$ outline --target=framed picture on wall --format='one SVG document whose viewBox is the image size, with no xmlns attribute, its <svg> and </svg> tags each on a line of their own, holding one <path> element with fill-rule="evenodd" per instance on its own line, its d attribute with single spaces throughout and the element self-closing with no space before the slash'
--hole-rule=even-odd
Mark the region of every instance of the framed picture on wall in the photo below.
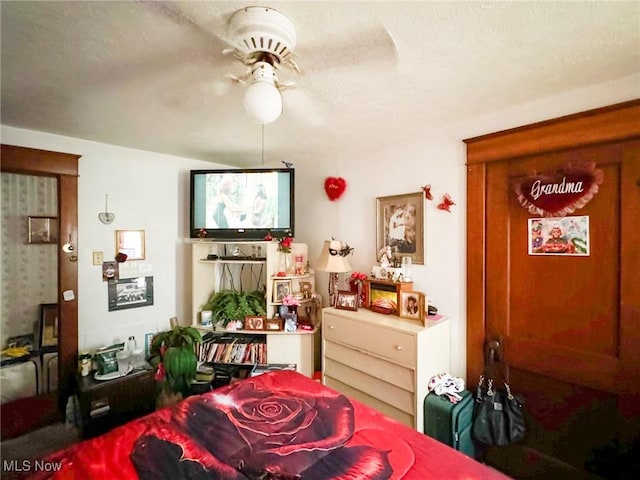
<svg viewBox="0 0 640 480">
<path fill-rule="evenodd" d="M 109 280 L 108 285 L 108 310 L 112 311 L 153 305 L 153 276 L 113 280 Z"/>
<path fill-rule="evenodd" d="M 58 217 L 38 216 L 28 216 L 28 236 L 27 243 L 32 244 L 56 244 L 58 241 Z"/>
<path fill-rule="evenodd" d="M 424 265 L 424 196 L 422 192 L 383 197 L 378 197 L 376 201 L 377 209 L 377 226 L 376 253 L 381 251 L 388 246 L 394 254 L 400 257 L 410 257 L 413 264 Z"/>
</svg>

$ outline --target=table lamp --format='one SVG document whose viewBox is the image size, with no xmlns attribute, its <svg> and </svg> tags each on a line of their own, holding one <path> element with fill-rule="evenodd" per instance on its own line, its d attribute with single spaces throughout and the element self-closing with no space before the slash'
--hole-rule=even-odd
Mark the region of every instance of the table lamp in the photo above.
<svg viewBox="0 0 640 480">
<path fill-rule="evenodd" d="M 338 288 L 339 273 L 344 273 L 352 270 L 346 258 L 340 254 L 342 247 L 342 242 L 335 240 L 325 241 L 319 258 L 316 263 L 314 268 L 319 271 L 329 272 L 329 278 L 328 291 L 330 299 L 330 305 L 335 306 Z"/>
</svg>

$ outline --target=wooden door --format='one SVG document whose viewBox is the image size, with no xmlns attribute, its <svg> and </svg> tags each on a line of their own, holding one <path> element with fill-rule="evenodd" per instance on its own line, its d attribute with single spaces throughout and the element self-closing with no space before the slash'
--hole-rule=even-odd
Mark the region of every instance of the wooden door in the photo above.
<svg viewBox="0 0 640 480">
<path fill-rule="evenodd" d="M 476 383 L 482 366 L 482 346 L 485 338 L 500 338 L 511 370 L 511 387 L 525 397 L 530 430 L 525 444 L 571 465 L 599 473 L 620 462 L 620 456 L 637 442 L 640 424 L 640 246 L 640 102 L 629 103 L 483 137 L 468 140 L 468 383 Z M 592 201 L 569 215 L 589 217 L 589 256 L 528 254 L 528 219 L 535 217 L 518 202 L 513 184 L 532 173 L 555 172 L 578 162 L 595 162 L 604 179 Z"/>
<path fill-rule="evenodd" d="M 0 150 L 2 160 L 1 171 L 6 172 L 56 177 L 58 184 L 58 210 L 59 228 L 58 263 L 58 298 L 59 312 L 58 335 L 59 341 L 58 360 L 58 385 L 57 392 L 38 396 L 28 400 L 22 399 L 2 405 L 2 438 L 17 436 L 62 418 L 67 397 L 71 394 L 74 388 L 73 374 L 77 371 L 78 329 L 78 268 L 76 255 L 65 253 L 61 248 L 63 244 L 69 242 L 77 249 L 78 212 L 77 197 L 78 169 L 78 155 L 27 148 L 2 144 Z M 74 293 L 73 300 L 65 300 L 62 295 L 66 290 Z"/>
</svg>

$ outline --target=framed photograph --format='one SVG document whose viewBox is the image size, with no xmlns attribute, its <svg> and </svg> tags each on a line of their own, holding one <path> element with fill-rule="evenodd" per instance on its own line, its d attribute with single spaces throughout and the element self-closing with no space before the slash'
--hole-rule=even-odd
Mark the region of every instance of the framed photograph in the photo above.
<svg viewBox="0 0 640 480">
<path fill-rule="evenodd" d="M 336 303 L 335 307 L 338 309 L 357 311 L 358 309 L 358 296 L 357 292 L 353 292 L 349 291 L 339 290 L 336 297 Z"/>
<path fill-rule="evenodd" d="M 119 266 L 118 262 L 114 261 L 110 261 L 108 262 L 103 262 L 102 267 L 102 273 L 103 281 L 106 282 L 110 280 L 119 280 Z"/>
<path fill-rule="evenodd" d="M 40 317 L 39 321 L 40 347 L 44 351 L 56 351 L 58 344 L 58 305 L 54 303 L 52 304 L 40 304 Z"/>
<path fill-rule="evenodd" d="M 567 216 L 563 217 L 528 218 L 528 255 L 534 255 L 590 256 L 590 239 L 589 216 Z"/>
<path fill-rule="evenodd" d="M 283 330 L 283 322 L 282 318 L 272 318 L 270 319 L 265 319 L 265 330 L 278 331 Z"/>
<path fill-rule="evenodd" d="M 377 210 L 377 228 L 376 251 L 379 252 L 388 246 L 395 256 L 401 257 L 406 256 L 412 258 L 412 264 L 424 265 L 424 196 L 422 192 L 376 198 Z"/>
<path fill-rule="evenodd" d="M 265 317 L 261 316 L 245 316 L 244 323 L 244 330 L 264 330 L 265 324 L 264 326 Z"/>
<path fill-rule="evenodd" d="M 144 230 L 116 230 L 115 234 L 116 238 L 116 255 L 119 253 L 123 253 L 127 255 L 127 260 L 145 260 L 145 234 Z"/>
<path fill-rule="evenodd" d="M 58 241 L 58 217 L 36 216 L 28 216 L 28 238 L 27 240 L 29 244 L 56 244 Z"/>
<path fill-rule="evenodd" d="M 403 318 L 415 320 L 421 323 L 424 323 L 425 315 L 425 296 L 422 292 L 410 291 L 401 291 L 399 294 L 400 298 L 399 303 L 399 316 Z"/>
<path fill-rule="evenodd" d="M 276 278 L 273 282 L 273 302 L 282 302 L 283 298 L 287 295 L 292 293 L 292 283 L 291 279 L 281 280 Z"/>
<path fill-rule="evenodd" d="M 113 280 L 109 280 L 108 285 L 108 310 L 111 311 L 127 309 L 153 305 L 153 276 L 141 277 Z"/>
</svg>

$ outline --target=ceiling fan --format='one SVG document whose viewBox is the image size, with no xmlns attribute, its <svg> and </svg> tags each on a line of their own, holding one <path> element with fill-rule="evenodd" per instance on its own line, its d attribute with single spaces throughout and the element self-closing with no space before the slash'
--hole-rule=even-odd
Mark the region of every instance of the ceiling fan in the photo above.
<svg viewBox="0 0 640 480">
<path fill-rule="evenodd" d="M 247 85 L 244 97 L 245 108 L 250 117 L 263 125 L 279 119 L 283 109 L 282 90 L 294 87 L 299 90 L 299 84 L 290 80 L 290 74 L 298 76 L 323 73 L 333 68 L 348 67 L 358 64 L 375 62 L 379 65 L 395 62 L 397 55 L 395 42 L 386 28 L 379 26 L 349 33 L 346 39 L 337 43 L 330 42 L 311 48 L 298 48 L 296 30 L 292 21 L 282 13 L 270 7 L 260 6 L 247 6 L 232 13 L 224 23 L 225 33 L 213 32 L 211 26 L 204 26 L 193 9 L 189 15 L 181 2 L 142 2 L 146 6 L 182 25 L 186 24 L 208 38 L 213 48 L 220 47 L 221 58 L 216 59 L 216 66 L 222 64 L 226 70 L 224 87 L 219 84 L 213 91 L 218 95 L 226 93 L 231 85 Z M 305 120 L 309 117 L 307 110 L 312 103 L 298 92 L 287 106 L 305 113 Z M 240 74 L 231 73 L 233 66 L 228 59 L 240 62 L 245 71 Z M 277 75 L 283 69 L 288 71 L 283 77 L 289 76 L 285 81 Z M 300 58 L 306 64 L 302 69 L 296 61 Z"/>
<path fill-rule="evenodd" d="M 266 7 L 246 7 L 234 13 L 230 19 L 228 31 L 234 56 L 250 69 L 247 76 L 251 76 L 251 85 L 247 88 L 244 98 L 245 108 L 250 116 L 260 124 L 268 124 L 279 118 L 282 112 L 282 97 L 280 91 L 285 85 L 279 82 L 275 70 L 283 65 L 299 73 L 300 69 L 293 59 L 294 50 L 296 46 L 296 32 L 293 24 L 286 16 L 274 9 Z"/>
</svg>

